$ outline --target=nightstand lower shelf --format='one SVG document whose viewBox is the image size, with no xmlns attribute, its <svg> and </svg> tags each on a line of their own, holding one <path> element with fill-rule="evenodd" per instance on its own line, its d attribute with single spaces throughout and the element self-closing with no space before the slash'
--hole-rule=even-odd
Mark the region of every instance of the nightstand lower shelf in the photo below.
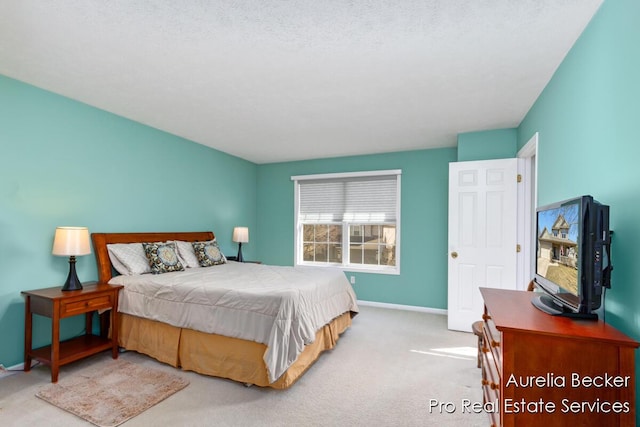
<svg viewBox="0 0 640 427">
<path fill-rule="evenodd" d="M 60 342 L 59 347 L 59 353 L 58 364 L 61 366 L 103 351 L 112 349 L 113 344 L 111 340 L 95 335 L 84 335 L 72 339 Z M 48 365 L 52 364 L 52 348 L 50 345 L 31 350 L 31 358 L 39 361 Z"/>
</svg>

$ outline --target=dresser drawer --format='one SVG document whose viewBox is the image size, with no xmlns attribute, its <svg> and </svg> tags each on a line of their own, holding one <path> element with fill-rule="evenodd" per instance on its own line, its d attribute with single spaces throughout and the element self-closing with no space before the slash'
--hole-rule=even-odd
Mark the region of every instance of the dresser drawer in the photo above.
<svg viewBox="0 0 640 427">
<path fill-rule="evenodd" d="M 483 385 L 483 399 L 485 403 L 492 402 L 493 404 L 492 408 L 494 408 L 496 412 L 488 412 L 488 413 L 492 427 L 496 427 L 500 425 L 500 412 L 499 414 L 500 407 L 499 392 L 493 389 L 487 385 Z"/>
<path fill-rule="evenodd" d="M 499 367 L 496 365 L 496 361 L 490 349 L 485 346 L 482 351 L 483 353 L 482 368 L 483 386 L 487 386 L 497 394 L 499 394 L 501 381 L 501 373 Z"/>
<path fill-rule="evenodd" d="M 501 372 L 502 360 L 502 352 L 501 348 L 502 336 L 501 332 L 497 330 L 493 321 L 489 316 L 485 316 L 485 322 L 483 326 L 484 341 L 486 345 L 490 350 L 493 355 L 496 365 Z"/>
<path fill-rule="evenodd" d="M 502 350 L 501 346 L 502 340 L 502 334 L 497 329 L 489 313 L 485 313 L 483 317 L 484 322 L 483 327 L 482 368 L 482 385 L 484 401 L 493 403 L 494 412 L 488 412 L 492 426 L 501 426 L 500 412 L 501 400 L 502 368 Z"/>
<path fill-rule="evenodd" d="M 75 300 L 62 301 L 60 305 L 60 317 L 67 317 L 102 309 L 108 309 L 113 307 L 113 294 L 109 293 Z"/>
</svg>

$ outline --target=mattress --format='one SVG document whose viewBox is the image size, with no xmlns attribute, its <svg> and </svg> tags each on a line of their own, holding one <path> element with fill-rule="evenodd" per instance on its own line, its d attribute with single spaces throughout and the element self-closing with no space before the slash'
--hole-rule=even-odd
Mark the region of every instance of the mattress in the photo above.
<svg viewBox="0 0 640 427">
<path fill-rule="evenodd" d="M 252 341 L 266 345 L 264 360 L 270 382 L 274 382 L 290 367 L 307 345 L 314 341 L 317 331 L 334 319 L 347 312 L 357 313 L 358 309 L 354 292 L 344 273 L 339 269 L 319 267 L 293 267 L 273 266 L 251 263 L 228 262 L 214 267 L 186 269 L 186 271 L 154 275 L 120 276 L 111 279 L 108 283 L 125 285 L 119 300 L 119 311 L 134 316 L 161 322 L 177 327 Z"/>
</svg>

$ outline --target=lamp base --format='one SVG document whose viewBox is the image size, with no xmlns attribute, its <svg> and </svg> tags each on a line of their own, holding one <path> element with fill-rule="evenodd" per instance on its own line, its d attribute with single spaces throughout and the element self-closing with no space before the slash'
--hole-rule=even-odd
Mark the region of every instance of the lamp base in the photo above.
<svg viewBox="0 0 640 427">
<path fill-rule="evenodd" d="M 236 259 L 237 262 L 244 262 L 244 261 L 241 248 L 242 247 L 242 243 L 240 242 L 239 244 L 238 251 Z"/>
<path fill-rule="evenodd" d="M 76 260 L 75 256 L 70 256 L 69 262 L 70 266 L 69 274 L 66 281 L 61 290 L 64 291 L 70 291 L 81 290 L 83 289 L 82 285 L 77 276 L 75 266 Z"/>
</svg>

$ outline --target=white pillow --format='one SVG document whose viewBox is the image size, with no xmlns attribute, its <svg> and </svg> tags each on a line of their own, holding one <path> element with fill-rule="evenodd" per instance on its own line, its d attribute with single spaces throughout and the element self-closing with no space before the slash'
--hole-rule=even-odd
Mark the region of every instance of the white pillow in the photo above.
<svg viewBox="0 0 640 427">
<path fill-rule="evenodd" d="M 143 248 L 142 243 L 131 243 L 127 244 L 108 244 L 107 247 L 110 259 L 113 266 L 121 275 L 136 275 L 150 273 L 151 271 L 150 265 Z"/>
<path fill-rule="evenodd" d="M 200 265 L 196 256 L 191 242 L 183 241 L 174 241 L 175 244 L 178 250 L 178 257 L 184 266 L 190 268 L 199 268 Z"/>
</svg>

